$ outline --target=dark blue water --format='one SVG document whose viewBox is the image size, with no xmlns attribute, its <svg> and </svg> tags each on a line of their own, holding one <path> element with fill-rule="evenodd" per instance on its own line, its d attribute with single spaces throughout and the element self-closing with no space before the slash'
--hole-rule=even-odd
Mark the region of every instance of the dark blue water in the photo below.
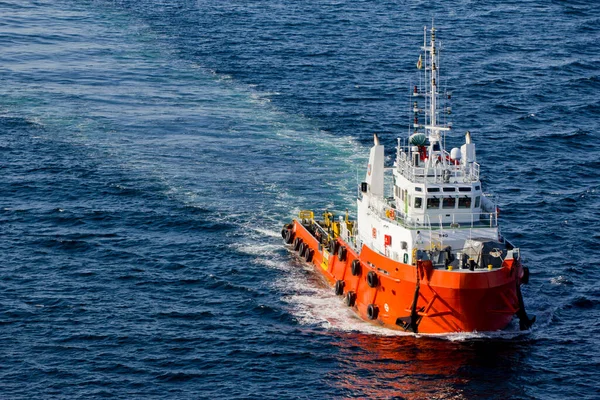
<svg viewBox="0 0 600 400">
<path fill-rule="evenodd" d="M 599 181 L 600 4 L 581 1 L 457 1 L 453 2 L 293 1 L 60 0 L 54 1 L 0 0 L 0 189 L 0 398 L 310 398 L 592 399 L 600 397 Z M 454 132 L 447 141 L 458 144 L 468 128 L 476 141 L 486 189 L 499 194 L 503 234 L 520 246 L 533 275 L 523 294 L 529 311 L 539 318 L 532 331 L 521 334 L 514 325 L 501 334 L 477 334 L 432 338 L 392 334 L 358 321 L 307 267 L 282 247 L 278 229 L 300 209 L 353 209 L 357 170 L 362 174 L 373 131 L 389 145 L 407 132 L 408 85 L 414 77 L 423 28 L 434 18 L 444 47 L 442 72 L 453 95 Z"/>
</svg>

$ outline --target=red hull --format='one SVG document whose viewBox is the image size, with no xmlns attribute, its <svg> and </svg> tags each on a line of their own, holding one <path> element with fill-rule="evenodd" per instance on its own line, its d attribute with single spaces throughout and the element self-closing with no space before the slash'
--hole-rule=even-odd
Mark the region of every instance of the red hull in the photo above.
<svg viewBox="0 0 600 400">
<path fill-rule="evenodd" d="M 421 261 L 415 266 L 394 261 L 364 246 L 359 256 L 341 238 L 337 239 L 339 246 L 345 248 L 345 256 L 333 255 L 298 221 L 294 221 L 292 230 L 294 238 L 300 238 L 305 245 L 312 250 L 309 260 L 332 286 L 337 285 L 338 294 L 347 296 L 350 291 L 356 295 L 350 302 L 353 309 L 362 319 L 393 329 L 424 333 L 479 332 L 500 330 L 506 327 L 519 310 L 518 282 L 523 273 L 521 265 L 506 259 L 501 268 L 488 271 L 464 272 L 433 269 L 429 261 Z M 355 276 L 351 271 L 355 261 Z M 357 269 L 355 259 L 360 262 Z"/>
</svg>

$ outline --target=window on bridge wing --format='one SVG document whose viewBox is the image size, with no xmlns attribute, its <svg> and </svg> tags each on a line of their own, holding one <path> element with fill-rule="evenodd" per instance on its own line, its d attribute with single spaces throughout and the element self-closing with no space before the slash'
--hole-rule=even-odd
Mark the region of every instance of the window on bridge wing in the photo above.
<svg viewBox="0 0 600 400">
<path fill-rule="evenodd" d="M 474 207 L 477 208 L 480 206 L 480 196 L 478 196 L 475 198 L 475 202 Z"/>
<path fill-rule="evenodd" d="M 460 197 L 458 201 L 458 208 L 470 208 L 471 206 L 471 197 Z"/>
<path fill-rule="evenodd" d="M 420 197 L 415 197 L 414 208 L 418 209 L 422 208 L 422 198 Z"/>
<path fill-rule="evenodd" d="M 439 208 L 440 204 L 440 200 L 439 198 L 431 197 L 432 198 L 427 198 L 427 208 L 430 209 L 435 209 Z"/>
<path fill-rule="evenodd" d="M 442 208 L 448 209 L 452 209 L 455 208 L 456 202 L 456 198 L 452 197 L 444 197 L 443 200 L 442 204 Z"/>
</svg>

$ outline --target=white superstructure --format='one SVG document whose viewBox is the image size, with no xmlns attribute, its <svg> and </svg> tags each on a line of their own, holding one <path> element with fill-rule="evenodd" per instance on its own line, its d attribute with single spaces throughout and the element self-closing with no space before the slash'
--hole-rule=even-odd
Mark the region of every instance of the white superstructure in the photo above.
<svg viewBox="0 0 600 400">
<path fill-rule="evenodd" d="M 410 264 L 413 260 L 413 251 L 421 250 L 420 256 L 427 253 L 432 259 L 444 251 L 450 259 L 459 258 L 468 239 L 483 239 L 498 240 L 497 209 L 490 196 L 483 194 L 479 177 L 479 165 L 476 161 L 476 150 L 469 131 L 465 136 L 465 143 L 459 148 L 455 148 L 448 152 L 444 149 L 445 133 L 450 130 L 449 124 L 441 123 L 441 116 L 450 111 L 439 106 L 439 51 L 436 46 L 435 29 L 431 28 L 429 46 L 424 38 L 423 54 L 417 65 L 423 74 L 422 85 L 413 87 L 413 106 L 414 118 L 407 141 L 398 140 L 396 159 L 392 168 L 384 168 L 384 148 L 376 134 L 371 150 L 365 180 L 361 185 L 358 203 L 357 227 L 355 231 L 355 243 L 358 250 L 364 244 L 394 260 Z M 391 188 L 384 187 L 386 181 L 391 181 Z M 426 103 L 421 107 L 419 101 Z M 385 178 L 391 174 L 391 179 Z"/>
</svg>

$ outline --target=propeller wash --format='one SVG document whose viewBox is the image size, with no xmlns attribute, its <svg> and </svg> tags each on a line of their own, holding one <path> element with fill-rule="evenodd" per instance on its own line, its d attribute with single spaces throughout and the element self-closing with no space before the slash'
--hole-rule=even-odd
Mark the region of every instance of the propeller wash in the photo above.
<svg viewBox="0 0 600 400">
<path fill-rule="evenodd" d="M 522 330 L 529 329 L 535 319 L 526 314 L 520 285 L 528 282 L 529 270 L 521 264 L 520 251 L 500 235 L 498 224 L 498 209 L 492 196 L 482 192 L 475 146 L 468 131 L 463 145 L 448 152 L 444 149 L 446 132 L 450 126 L 437 120 L 450 110 L 439 106 L 439 52 L 436 46 L 436 29 L 431 27 L 427 46 L 427 28 L 424 32 L 424 44 L 417 65 L 421 73 L 421 84 L 414 87 L 412 105 L 414 120 L 407 140 L 399 139 L 393 168 L 384 168 L 384 148 L 376 135 L 370 153 L 365 180 L 360 185 L 357 201 L 357 221 L 350 221 L 347 213 L 336 220 L 332 213 L 325 211 L 322 220 L 317 220 L 313 211 L 302 211 L 297 219 L 283 227 L 282 233 L 285 243 L 322 274 L 335 291 L 362 319 L 393 329 L 424 333 L 479 332 L 502 330 L 517 315 Z M 386 188 L 384 182 L 389 174 L 392 188 Z"/>
</svg>

